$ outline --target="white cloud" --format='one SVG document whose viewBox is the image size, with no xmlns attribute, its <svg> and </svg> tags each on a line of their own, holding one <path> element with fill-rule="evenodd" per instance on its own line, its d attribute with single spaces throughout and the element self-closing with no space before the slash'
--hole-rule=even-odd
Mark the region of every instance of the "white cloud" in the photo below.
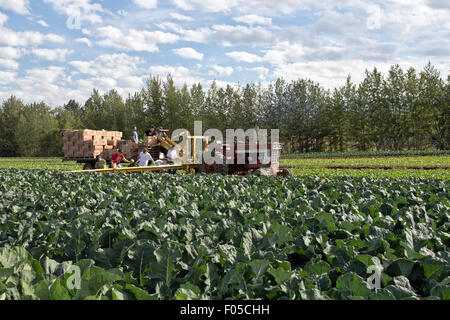
<svg viewBox="0 0 450 320">
<path fill-rule="evenodd" d="M 42 20 L 38 20 L 37 23 L 42 26 L 45 27 L 47 27 L 48 29 L 49 25 L 45 22 L 47 21 Z"/>
<path fill-rule="evenodd" d="M 0 67 L 6 69 L 11 69 L 15 70 L 19 69 L 19 63 L 16 61 L 12 59 L 6 59 L 0 58 Z"/>
<path fill-rule="evenodd" d="M 358 32 L 358 29 L 365 29 L 366 25 L 362 23 L 361 19 L 356 16 L 352 13 L 348 12 L 344 13 L 340 13 L 336 11 L 332 10 L 326 10 L 321 16 L 315 23 L 314 26 L 317 33 L 322 33 L 328 36 L 333 35 L 338 35 L 345 34 L 354 29 Z"/>
<path fill-rule="evenodd" d="M 29 0 L 0 0 L 0 8 L 7 10 L 10 10 L 22 15 L 26 15 L 30 13 L 29 10 Z"/>
<path fill-rule="evenodd" d="M 16 59 L 20 58 L 22 54 L 21 50 L 16 48 L 10 47 L 0 47 L 0 58 L 11 59 Z"/>
<path fill-rule="evenodd" d="M 138 90 L 143 87 L 144 83 L 145 76 L 126 76 L 122 78 L 121 79 L 121 80 L 125 86 L 129 87 L 130 88 L 135 88 L 135 90 Z"/>
<path fill-rule="evenodd" d="M 61 44 L 61 43 L 65 43 L 65 41 L 66 41 L 64 37 L 56 34 L 45 34 L 44 38 L 47 42 L 48 41 Z"/>
<path fill-rule="evenodd" d="M 89 22 L 94 24 L 98 24 L 103 22 L 102 14 L 106 13 L 101 4 L 97 3 L 91 3 L 91 0 L 44 0 L 44 2 L 52 4 L 55 11 L 61 14 L 65 14 L 69 17 L 80 17 L 80 23 Z"/>
<path fill-rule="evenodd" d="M 75 68 L 81 73 L 83 74 L 96 75 L 98 72 L 94 69 L 90 67 L 93 66 L 94 66 L 94 62 L 84 61 L 71 61 L 69 64 Z"/>
<path fill-rule="evenodd" d="M 240 25 L 214 25 L 211 27 L 202 27 L 195 29 L 185 29 L 177 24 L 169 22 L 165 22 L 156 25 L 163 30 L 170 30 L 180 35 L 182 40 L 202 43 L 215 42 L 225 46 L 238 45 L 268 45 L 272 43 L 275 37 L 271 30 L 258 26 L 256 27 L 251 27 Z"/>
<path fill-rule="evenodd" d="M 7 84 L 15 80 L 16 73 L 15 72 L 1 71 L 0 69 L 0 84 Z"/>
<path fill-rule="evenodd" d="M 73 53 L 73 51 L 68 49 L 52 49 L 41 48 L 37 49 L 32 49 L 31 51 L 34 55 L 43 60 L 54 61 L 61 61 L 59 62 L 65 61 L 67 56 Z"/>
<path fill-rule="evenodd" d="M 232 25 L 214 25 L 212 28 L 214 31 L 211 41 L 213 39 L 225 46 L 238 45 L 268 45 L 274 42 L 274 34 L 269 30 L 259 26 L 257 27 L 250 27 L 239 25 L 236 26 Z"/>
<path fill-rule="evenodd" d="M 186 48 L 173 49 L 172 51 L 176 54 L 184 58 L 190 59 L 203 60 L 204 55 L 203 54 L 198 52 L 194 49 L 189 47 L 184 47 Z"/>
<path fill-rule="evenodd" d="M 77 38 L 76 41 L 77 42 L 86 44 L 88 47 L 91 47 L 92 45 L 91 39 L 90 41 L 89 39 L 84 37 L 85 38 Z"/>
<path fill-rule="evenodd" d="M 322 0 L 320 3 L 315 0 L 280 0 L 276 1 L 270 0 L 172 0 L 178 8 L 188 11 L 213 12 L 230 12 L 233 10 L 245 13 L 258 14 L 278 14 L 276 13 L 289 14 L 299 10 L 307 9 L 312 6 L 319 7 L 327 7 L 331 8 L 336 5 L 336 2 L 332 0 Z M 349 0 L 345 2 L 353 2 Z"/>
<path fill-rule="evenodd" d="M 65 38 L 61 36 L 54 34 L 43 34 L 38 32 L 32 31 L 17 32 L 0 26 L 0 44 L 11 46 L 22 46 L 39 45 L 47 41 L 50 42 L 61 43 L 65 42 Z"/>
<path fill-rule="evenodd" d="M 137 51 L 158 52 L 159 50 L 157 43 L 173 43 L 179 40 L 179 36 L 175 35 L 175 34 L 158 31 L 146 31 L 142 30 L 128 29 L 125 35 L 120 29 L 110 26 L 98 28 L 96 36 L 100 38 L 98 45 L 106 47 L 111 47 L 125 51 Z"/>
<path fill-rule="evenodd" d="M 8 20 L 8 16 L 7 15 L 2 13 L 1 11 L 0 14 L 0 26 L 3 26 L 6 21 Z"/>
<path fill-rule="evenodd" d="M 8 28 L 3 25 L 8 21 L 8 16 L 0 12 L 0 44 L 11 46 L 24 46 L 37 45 L 41 44 L 46 41 L 58 43 L 62 43 L 65 42 L 65 38 L 61 36 L 54 34 L 43 34 L 39 32 L 33 31 L 23 31 L 17 32 Z"/>
<path fill-rule="evenodd" d="M 284 64 L 288 63 L 301 61 L 305 59 L 303 56 L 309 48 L 306 48 L 300 44 L 296 43 L 291 43 L 287 41 L 282 42 L 278 43 L 268 50 L 267 49 L 265 54 L 264 59 L 274 65 Z"/>
<path fill-rule="evenodd" d="M 189 30 L 183 28 L 177 24 L 170 22 L 165 22 L 156 25 L 163 30 L 170 30 L 180 35 L 181 35 L 182 40 L 200 43 L 207 43 L 212 36 L 214 32 L 209 28 L 205 27 Z"/>
<path fill-rule="evenodd" d="M 436 9 L 445 9 L 450 10 L 450 3 L 446 0 L 426 0 L 425 3 L 429 6 Z"/>
<path fill-rule="evenodd" d="M 180 86 L 186 84 L 190 86 L 194 84 L 203 82 L 203 79 L 199 78 L 200 77 L 193 76 L 193 72 L 186 67 L 178 66 L 158 65 L 149 67 L 150 75 L 153 76 L 159 76 L 162 78 L 166 78 L 170 74 L 173 78 L 175 85 Z"/>
<path fill-rule="evenodd" d="M 208 12 L 227 12 L 237 5 L 239 1 L 237 0 L 173 0 L 173 1 L 177 7 L 183 10 L 197 10 L 197 9 Z"/>
<path fill-rule="evenodd" d="M 62 67 L 50 66 L 46 68 L 33 68 L 26 71 L 25 76 L 21 78 L 17 77 L 13 78 L 14 84 L 13 88 L 18 88 L 8 90 L 7 96 L 15 95 L 27 102 L 45 101 L 45 102 L 55 106 L 64 104 L 70 99 L 79 99 L 85 96 L 80 91 L 68 88 L 70 80 L 65 73 L 65 69 Z"/>
<path fill-rule="evenodd" d="M 157 0 L 134 0 L 134 3 L 140 7 L 145 9 L 149 9 L 156 8 L 157 6 Z"/>
<path fill-rule="evenodd" d="M 124 54 L 104 54 L 91 61 L 72 61 L 68 65 L 78 71 L 69 72 L 65 67 L 50 66 L 45 68 L 34 68 L 27 70 L 25 76 L 21 78 L 17 77 L 16 73 L 0 71 L 0 84 L 5 83 L 10 83 L 19 89 L 9 89 L 6 94 L 0 93 L 3 98 L 7 98 L 11 94 L 17 95 L 26 102 L 37 101 L 44 101 L 54 106 L 65 104 L 70 98 L 82 102 L 86 101 L 92 92 L 93 88 L 99 89 L 100 93 L 105 93 L 111 89 L 115 89 L 124 97 L 142 89 L 148 70 L 141 68 L 142 62 L 140 58 L 131 56 Z"/>
<path fill-rule="evenodd" d="M 94 88 L 98 88 L 102 90 L 104 92 L 108 91 L 117 87 L 117 80 L 113 78 L 107 77 L 94 77 L 96 78 L 82 79 L 76 80 L 77 85 L 81 88 L 85 89 L 86 91 L 90 89 L 91 90 Z"/>
<path fill-rule="evenodd" d="M 267 18 L 257 15 L 251 14 L 249 15 L 241 16 L 233 18 L 234 21 L 245 23 L 251 26 L 256 25 L 270 25 L 272 24 L 272 20 L 271 18 Z"/>
<path fill-rule="evenodd" d="M 208 42 L 213 34 L 213 31 L 210 29 L 205 27 L 201 27 L 193 30 L 183 30 L 182 34 L 183 36 L 183 40 L 188 41 L 200 43 L 204 43 Z"/>
<path fill-rule="evenodd" d="M 173 19 L 183 21 L 193 21 L 194 19 L 188 16 L 173 12 L 171 12 L 170 15 Z"/>
<path fill-rule="evenodd" d="M 213 65 L 212 67 L 211 65 L 212 70 L 210 70 L 209 75 L 216 76 L 230 76 L 233 72 L 234 71 L 233 68 L 228 66 L 226 67 L 221 66 L 217 65 Z"/>
<path fill-rule="evenodd" d="M 140 72 L 139 65 L 143 63 L 140 58 L 131 56 L 124 53 L 119 54 L 104 54 L 91 61 L 71 61 L 69 64 L 75 68 L 81 73 L 98 77 L 110 77 L 119 79 L 123 77 L 127 77 Z"/>
<path fill-rule="evenodd" d="M 256 67 L 252 68 L 248 68 L 247 70 L 254 72 L 255 72 L 259 75 L 259 79 L 262 80 L 266 80 L 266 76 L 269 74 L 270 70 L 268 68 L 262 67 Z"/>
<path fill-rule="evenodd" d="M 303 78 L 311 79 L 327 89 L 331 89 L 336 88 L 344 84 L 348 75 L 350 74 L 354 83 L 358 83 L 363 80 L 365 69 L 371 71 L 375 66 L 380 73 L 387 74 L 387 72 L 392 65 L 399 64 L 403 70 L 413 67 L 417 70 L 421 70 L 426 63 L 422 61 L 415 59 L 409 61 L 399 58 L 386 62 L 356 59 L 344 59 L 337 61 L 310 61 L 282 64 L 274 67 L 273 74 L 274 77 L 282 77 L 288 81 Z"/>
<path fill-rule="evenodd" d="M 246 52 L 240 51 L 232 51 L 234 52 L 230 52 L 226 53 L 226 55 L 239 62 L 244 61 L 242 62 L 253 63 L 261 62 L 264 60 L 263 57 L 261 57 L 257 55 Z"/>
<path fill-rule="evenodd" d="M 26 77 L 22 79 L 17 79 L 18 85 L 24 85 L 37 86 L 42 88 L 48 85 L 53 84 L 59 80 L 65 75 L 63 67 L 54 66 L 50 66 L 47 68 L 36 68 L 30 69 L 26 71 Z"/>
</svg>

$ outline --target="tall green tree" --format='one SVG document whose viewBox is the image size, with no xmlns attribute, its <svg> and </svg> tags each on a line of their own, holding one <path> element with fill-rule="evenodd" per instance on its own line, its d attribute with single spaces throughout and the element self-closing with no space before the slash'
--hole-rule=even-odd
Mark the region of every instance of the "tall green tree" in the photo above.
<svg viewBox="0 0 450 320">
<path fill-rule="evenodd" d="M 169 130 L 173 130 L 179 128 L 182 122 L 181 115 L 181 99 L 178 92 L 177 88 L 175 86 L 174 81 L 171 75 L 168 75 L 166 80 L 163 85 L 164 91 L 164 119 L 158 124 L 161 126 Z"/>
<path fill-rule="evenodd" d="M 104 102 L 102 97 L 97 89 L 93 89 L 93 92 L 84 105 L 82 115 L 82 121 L 85 127 L 91 129 L 95 130 L 99 130 L 104 129 L 103 125 L 105 124 L 104 117 L 103 119 L 104 113 Z"/>
<path fill-rule="evenodd" d="M 130 127 L 136 126 L 138 134 L 139 139 L 142 140 L 144 135 L 145 130 L 147 130 L 150 121 L 147 117 L 144 99 L 141 93 L 137 92 L 133 95 L 129 95 L 125 102 L 125 109 L 127 113 Z"/>
<path fill-rule="evenodd" d="M 20 116 L 23 112 L 24 106 L 23 102 L 14 96 L 12 96 L 1 104 L 0 115 L 0 156 L 7 157 L 14 157 L 19 155 L 18 146 L 19 148 L 19 143 L 16 139 L 16 134 L 19 120 Z"/>
<path fill-rule="evenodd" d="M 162 82 L 160 78 L 156 76 L 152 76 L 147 80 L 146 87 L 142 91 L 142 95 L 146 108 L 146 117 L 149 122 L 147 127 L 154 126 L 160 126 L 164 121 L 165 110 L 164 109 L 164 90 Z"/>
<path fill-rule="evenodd" d="M 389 131 L 390 121 L 390 112 L 387 105 L 383 90 L 384 86 L 384 80 L 381 74 L 375 67 L 372 72 L 366 71 L 366 75 L 361 85 L 361 90 L 364 100 L 361 102 L 367 105 L 368 119 L 369 124 L 368 129 L 370 137 L 370 140 L 375 146 L 377 150 L 388 150 L 388 139 L 385 133 Z"/>
<path fill-rule="evenodd" d="M 40 103 L 34 103 L 25 106 L 19 117 L 15 134 L 15 139 L 18 145 L 18 154 L 23 157 L 44 156 L 51 156 L 58 152 L 62 148 L 60 130 L 58 126 L 58 122 L 51 112 L 51 110 L 49 106 L 42 102 Z"/>
<path fill-rule="evenodd" d="M 420 75 L 420 101 L 421 107 L 425 110 L 423 113 L 424 121 L 429 127 L 428 133 L 427 135 L 431 145 L 438 149 L 444 149 L 449 148 L 448 129 L 449 131 L 449 112 L 448 87 L 441 78 L 438 70 L 428 63 Z"/>
</svg>

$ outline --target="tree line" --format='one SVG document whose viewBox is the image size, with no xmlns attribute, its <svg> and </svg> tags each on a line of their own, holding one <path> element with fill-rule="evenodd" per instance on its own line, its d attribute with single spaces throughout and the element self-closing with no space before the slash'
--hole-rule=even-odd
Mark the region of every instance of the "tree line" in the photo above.
<svg viewBox="0 0 450 320">
<path fill-rule="evenodd" d="M 184 128 L 193 132 L 194 121 L 203 121 L 203 129 L 216 128 L 221 130 L 243 128 L 280 129 L 280 139 L 285 145 L 284 152 L 360 151 L 377 150 L 411 150 L 450 149 L 450 74 L 445 81 L 436 69 L 430 63 L 419 73 L 414 69 L 403 70 L 396 64 L 384 76 L 375 68 L 371 71 L 366 70 L 364 80 L 357 85 L 349 77 L 343 85 L 332 90 L 325 89 L 319 84 L 307 79 L 300 79 L 289 82 L 281 78 L 267 86 L 257 83 L 235 86 L 218 87 L 214 81 L 207 89 L 200 84 L 177 87 L 170 75 L 165 79 L 151 75 L 142 90 L 123 99 L 115 89 L 101 95 L 95 88 L 84 105 L 72 99 L 62 106 L 52 108 L 44 102 L 25 104 L 17 97 L 12 96 L 3 102 L 0 108 L 0 157 L 33 156 L 62 156 L 62 129 L 87 129 L 123 131 L 125 139 L 130 139 L 132 127 L 137 126 L 140 138 L 151 125 L 164 127 L 169 130 Z"/>
</svg>

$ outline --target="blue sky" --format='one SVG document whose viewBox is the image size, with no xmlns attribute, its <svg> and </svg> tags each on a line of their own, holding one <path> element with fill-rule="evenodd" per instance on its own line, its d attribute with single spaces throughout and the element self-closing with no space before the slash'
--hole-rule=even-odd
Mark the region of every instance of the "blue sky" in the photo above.
<svg viewBox="0 0 450 320">
<path fill-rule="evenodd" d="M 430 60 L 445 79 L 450 69 L 450 2 L 438 0 L 422 0 L 372 1 L 350 0 L 335 1 L 291 0 L 127 0 L 121 1 L 99 0 L 0 0 L 0 101 L 13 94 L 28 102 L 42 100 L 54 106 L 63 104 L 72 98 L 84 103 L 94 87 L 103 92 L 116 88 L 124 97 L 141 89 L 150 75 L 165 76 L 171 73 L 178 85 L 200 83 L 207 88 L 214 79 L 220 86 L 260 82 L 265 85 L 281 77 L 290 80 L 309 78 L 329 89 L 342 85 L 349 73 L 356 83 L 364 77 L 364 70 L 376 67 L 385 73 L 392 64 L 399 64 L 404 68 L 413 67 L 420 71 Z"/>
</svg>

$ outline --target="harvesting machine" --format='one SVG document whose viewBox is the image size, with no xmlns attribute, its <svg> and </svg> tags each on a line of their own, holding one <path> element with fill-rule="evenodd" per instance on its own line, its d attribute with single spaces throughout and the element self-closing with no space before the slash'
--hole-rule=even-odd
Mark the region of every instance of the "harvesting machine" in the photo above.
<svg viewBox="0 0 450 320">
<path fill-rule="evenodd" d="M 236 141 L 232 144 L 222 144 L 218 145 L 214 148 L 210 148 L 209 141 L 210 137 L 200 136 L 189 136 L 184 140 L 189 142 L 184 148 L 165 135 L 159 136 L 146 137 L 143 143 L 138 145 L 130 142 L 132 141 L 122 141 L 116 144 L 123 149 L 124 145 L 131 146 L 125 156 L 128 159 L 137 160 L 139 154 L 144 148 L 148 149 L 153 159 L 167 163 L 166 157 L 168 150 L 175 147 L 181 160 L 174 164 L 169 164 L 155 165 L 143 167 L 132 165 L 122 168 L 113 168 L 93 170 L 95 162 L 95 156 L 78 158 L 70 158 L 66 157 L 62 160 L 69 161 L 75 161 L 85 164 L 83 170 L 74 172 L 96 172 L 100 173 L 115 172 L 139 172 L 144 171 L 165 172 L 169 172 L 173 173 L 179 170 L 189 173 L 220 174 L 225 175 L 244 175 L 251 174 L 260 176 L 269 175 L 292 176 L 291 172 L 287 168 L 280 169 L 279 165 L 282 147 L 281 143 L 270 143 L 262 144 Z M 216 157 L 220 161 L 205 162 L 202 155 L 210 149 L 211 149 L 210 153 L 212 157 Z M 119 147 L 117 147 L 105 153 L 108 155 L 103 157 L 110 165 L 111 161 L 111 155 Z"/>
</svg>

